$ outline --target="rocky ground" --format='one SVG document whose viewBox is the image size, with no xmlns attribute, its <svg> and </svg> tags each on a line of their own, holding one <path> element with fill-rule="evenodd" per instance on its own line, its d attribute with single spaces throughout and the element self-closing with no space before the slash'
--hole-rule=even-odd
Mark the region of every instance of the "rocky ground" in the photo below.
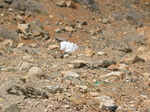
<svg viewBox="0 0 150 112">
<path fill-rule="evenodd" d="M 1 0 L 0 3 L 0 85 L 0 112 L 66 112 L 116 112 L 150 112 L 150 103 L 150 1 L 148 0 L 95 0 L 74 0 L 70 1 L 52 0 Z M 72 42 L 78 46 L 78 49 L 74 52 L 66 52 L 60 49 L 60 43 L 64 41 Z"/>
</svg>

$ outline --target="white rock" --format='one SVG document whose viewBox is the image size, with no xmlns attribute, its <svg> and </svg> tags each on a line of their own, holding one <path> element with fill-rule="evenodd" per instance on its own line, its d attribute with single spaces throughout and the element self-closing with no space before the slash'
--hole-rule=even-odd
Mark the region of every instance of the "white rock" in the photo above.
<svg viewBox="0 0 150 112">
<path fill-rule="evenodd" d="M 107 54 L 101 51 L 100 51 L 96 53 L 100 56 L 103 55 L 107 55 Z"/>
<path fill-rule="evenodd" d="M 69 42 L 64 41 L 60 43 L 60 49 L 65 51 L 66 52 L 75 52 L 78 48 L 78 46 L 76 44 Z"/>
</svg>

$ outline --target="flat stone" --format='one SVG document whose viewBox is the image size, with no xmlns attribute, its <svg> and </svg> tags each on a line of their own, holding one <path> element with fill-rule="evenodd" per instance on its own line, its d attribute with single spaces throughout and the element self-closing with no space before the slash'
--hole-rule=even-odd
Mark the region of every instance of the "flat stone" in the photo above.
<svg viewBox="0 0 150 112">
<path fill-rule="evenodd" d="M 53 94 L 58 92 L 62 93 L 64 89 L 63 88 L 63 87 L 57 84 L 53 84 L 55 85 L 47 86 L 46 85 L 46 89 L 47 89 L 49 93 L 53 93 Z"/>
<path fill-rule="evenodd" d="M 74 31 L 74 28 L 71 26 L 66 26 L 65 29 L 66 31 L 70 32 Z"/>
<path fill-rule="evenodd" d="M 12 105 L 5 110 L 5 112 L 21 112 L 17 104 L 14 104 Z"/>
<path fill-rule="evenodd" d="M 60 47 L 61 46 L 57 44 L 53 44 L 49 46 L 50 51 L 51 50 L 56 49 Z"/>
<path fill-rule="evenodd" d="M 75 60 L 70 62 L 69 63 L 69 64 L 73 64 L 74 66 L 74 68 L 80 68 L 86 66 L 87 62 L 86 62 L 82 60 Z"/>
</svg>

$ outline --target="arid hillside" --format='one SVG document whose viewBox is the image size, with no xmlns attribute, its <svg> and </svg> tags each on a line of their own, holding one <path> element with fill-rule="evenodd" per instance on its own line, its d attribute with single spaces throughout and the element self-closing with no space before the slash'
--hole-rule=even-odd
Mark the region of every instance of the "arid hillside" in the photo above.
<svg viewBox="0 0 150 112">
<path fill-rule="evenodd" d="M 0 112 L 149 112 L 150 110 L 150 0 L 0 0 L 0 86 Z"/>
</svg>

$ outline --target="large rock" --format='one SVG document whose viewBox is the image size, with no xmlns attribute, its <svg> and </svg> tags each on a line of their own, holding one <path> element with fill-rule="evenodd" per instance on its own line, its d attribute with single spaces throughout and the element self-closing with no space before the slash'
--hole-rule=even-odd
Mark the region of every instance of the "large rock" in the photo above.
<svg viewBox="0 0 150 112">
<path fill-rule="evenodd" d="M 18 24 L 18 28 L 17 26 L 18 30 L 19 30 L 24 33 L 26 33 L 29 27 L 29 24 Z"/>
<path fill-rule="evenodd" d="M 30 77 L 35 77 L 40 78 L 44 75 L 44 71 L 40 68 L 37 67 L 33 67 L 29 70 L 28 75 Z"/>
</svg>

